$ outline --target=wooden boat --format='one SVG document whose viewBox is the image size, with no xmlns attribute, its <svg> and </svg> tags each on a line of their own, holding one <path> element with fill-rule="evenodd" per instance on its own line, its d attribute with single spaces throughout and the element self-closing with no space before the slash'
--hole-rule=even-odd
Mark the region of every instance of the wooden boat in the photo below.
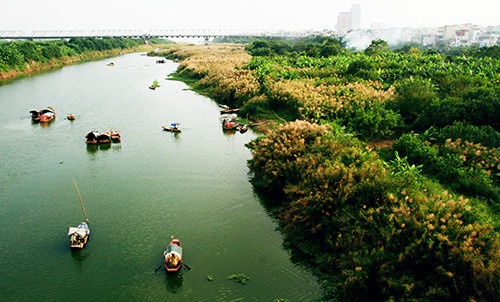
<svg viewBox="0 0 500 302">
<path fill-rule="evenodd" d="M 173 127 L 174 126 L 162 126 L 163 130 L 173 132 L 181 132 L 181 129 Z"/>
<path fill-rule="evenodd" d="M 223 130 L 231 130 L 236 129 L 240 126 L 239 125 L 236 120 L 236 116 L 232 116 L 228 118 L 224 118 L 222 124 Z"/>
<path fill-rule="evenodd" d="M 82 222 L 76 227 L 69 227 L 68 234 L 71 248 L 83 248 L 88 241 L 90 233 L 89 222 L 83 204 L 80 193 L 76 184 L 75 180 L 73 178 L 73 182 L 78 194 L 82 208 L 86 221 L 87 222 Z"/>
<path fill-rule="evenodd" d="M 94 145 L 98 143 L 97 138 L 99 136 L 99 132 L 97 131 L 91 131 L 85 136 L 86 140 L 86 143 L 90 145 Z"/>
<path fill-rule="evenodd" d="M 181 132 L 181 131 L 180 127 L 179 129 L 180 123 L 171 123 L 171 125 L 169 126 L 162 126 L 162 127 L 165 131 L 176 132 Z"/>
<path fill-rule="evenodd" d="M 221 110 L 220 113 L 223 114 L 228 114 L 235 113 L 239 111 L 239 108 L 234 108 L 236 109 L 229 109 Z"/>
<path fill-rule="evenodd" d="M 161 64 L 166 63 L 166 60 L 162 59 L 163 60 L 156 60 L 156 63 Z"/>
<path fill-rule="evenodd" d="M 42 123 L 49 122 L 53 120 L 54 120 L 55 116 L 55 113 L 47 112 L 49 113 L 47 113 L 40 115 L 40 122 Z"/>
<path fill-rule="evenodd" d="M 244 125 L 240 125 L 239 128 L 240 133 L 245 133 L 248 129 L 248 127 L 245 123 Z"/>
<path fill-rule="evenodd" d="M 182 248 L 179 240 L 178 239 L 174 239 L 172 235 L 172 239 L 169 245 L 164 251 L 164 256 L 165 260 L 164 261 L 165 269 L 169 272 L 173 272 L 177 271 L 181 268 L 182 264 Z"/>
<path fill-rule="evenodd" d="M 156 86 L 151 86 L 153 85 L 149 86 L 149 89 L 155 90 L 156 88 Z"/>
<path fill-rule="evenodd" d="M 67 117 L 68 120 L 74 120 L 75 118 L 75 116 L 71 114 L 68 114 Z"/>
<path fill-rule="evenodd" d="M 53 107 L 48 107 L 41 110 L 34 110 L 30 111 L 31 118 L 33 121 L 46 122 L 52 121 L 55 117 L 56 115 Z"/>
<path fill-rule="evenodd" d="M 40 119 L 41 111 L 39 110 L 32 110 L 31 112 L 30 110 L 31 119 L 34 121 L 39 121 Z"/>
<path fill-rule="evenodd" d="M 70 235 L 70 247 L 73 248 L 83 248 L 84 246 L 88 241 L 89 236 L 90 234 L 90 230 L 88 225 L 86 222 L 82 222 L 76 227 L 69 227 L 68 234 L 69 237 Z"/>
<path fill-rule="evenodd" d="M 112 141 L 115 142 L 119 142 L 121 141 L 121 137 L 117 130 L 110 130 L 110 136 Z"/>
<path fill-rule="evenodd" d="M 106 144 L 111 143 L 111 136 L 109 131 L 104 131 L 100 133 L 99 134 L 97 137 L 97 143 L 100 144 Z"/>
</svg>

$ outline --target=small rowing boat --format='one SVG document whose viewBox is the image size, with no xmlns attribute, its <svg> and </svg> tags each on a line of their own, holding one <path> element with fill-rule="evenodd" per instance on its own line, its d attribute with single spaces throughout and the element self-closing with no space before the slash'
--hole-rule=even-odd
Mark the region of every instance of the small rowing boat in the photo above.
<svg viewBox="0 0 500 302">
<path fill-rule="evenodd" d="M 82 222 L 76 227 L 69 227 L 68 234 L 69 237 L 70 235 L 70 247 L 73 248 L 83 248 L 84 246 L 87 242 L 90 234 L 90 230 L 88 225 L 86 222 Z"/>
<path fill-rule="evenodd" d="M 69 227 L 68 234 L 71 248 L 83 248 L 88 241 L 90 233 L 89 225 L 89 221 L 86 214 L 81 197 L 80 193 L 76 184 L 75 180 L 73 178 L 73 182 L 78 194 L 79 199 L 81 203 L 82 208 L 85 218 L 86 222 L 82 222 L 76 227 Z"/>
<path fill-rule="evenodd" d="M 98 143 L 97 138 L 99 135 L 98 131 L 91 131 L 85 136 L 86 140 L 86 143 L 89 145 L 94 145 Z"/>
<path fill-rule="evenodd" d="M 182 248 L 179 240 L 178 239 L 174 239 L 172 235 L 172 239 L 169 245 L 164 251 L 164 255 L 165 259 L 164 261 L 165 269 L 169 272 L 173 272 L 177 271 L 181 268 L 182 264 Z"/>
<path fill-rule="evenodd" d="M 74 120 L 75 118 L 76 117 L 72 114 L 68 114 L 67 117 L 68 120 Z"/>
<path fill-rule="evenodd" d="M 221 109 L 220 114 L 229 114 L 236 113 L 240 110 L 237 108 L 233 109 L 228 109 L 222 110 Z"/>
<path fill-rule="evenodd" d="M 181 132 L 181 131 L 180 127 L 179 129 L 180 123 L 175 122 L 177 123 L 171 123 L 171 125 L 169 126 L 162 126 L 162 127 L 165 131 L 176 132 Z"/>
<path fill-rule="evenodd" d="M 230 130 L 237 129 L 239 125 L 237 122 L 237 118 L 235 114 L 223 119 L 222 124 L 223 130 Z"/>
<path fill-rule="evenodd" d="M 111 138 L 110 131 L 104 131 L 100 133 L 99 134 L 97 137 L 97 143 L 100 144 L 106 144 L 111 143 Z"/>
<path fill-rule="evenodd" d="M 119 133 L 118 134 L 118 130 L 110 130 L 110 136 L 112 141 L 115 142 L 119 142 L 121 141 L 121 137 Z"/>
</svg>

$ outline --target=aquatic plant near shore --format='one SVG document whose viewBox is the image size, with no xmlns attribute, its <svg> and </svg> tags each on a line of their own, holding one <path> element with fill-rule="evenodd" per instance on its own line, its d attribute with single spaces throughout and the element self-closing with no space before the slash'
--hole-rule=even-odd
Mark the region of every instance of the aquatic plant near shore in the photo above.
<svg viewBox="0 0 500 302">
<path fill-rule="evenodd" d="M 150 87 L 154 89 L 160 87 L 158 80 L 154 80 L 152 85 Z"/>
<path fill-rule="evenodd" d="M 246 284 L 248 280 L 250 280 L 251 279 L 247 276 L 243 274 L 233 274 L 228 277 L 228 279 L 237 281 L 238 282 L 242 284 Z"/>
</svg>

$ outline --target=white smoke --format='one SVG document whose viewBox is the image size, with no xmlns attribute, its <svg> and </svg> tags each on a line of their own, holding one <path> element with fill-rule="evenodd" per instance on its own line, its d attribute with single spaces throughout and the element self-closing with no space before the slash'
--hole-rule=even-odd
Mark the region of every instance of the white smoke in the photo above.
<svg viewBox="0 0 500 302">
<path fill-rule="evenodd" d="M 403 41 L 401 28 L 387 28 L 389 29 L 369 30 L 365 30 L 361 29 L 357 30 L 352 30 L 343 35 L 343 40 L 346 44 L 346 47 L 352 50 L 361 51 L 365 49 L 370 45 L 373 40 L 378 40 L 380 39 L 385 41 L 391 46 L 396 45 Z"/>
</svg>

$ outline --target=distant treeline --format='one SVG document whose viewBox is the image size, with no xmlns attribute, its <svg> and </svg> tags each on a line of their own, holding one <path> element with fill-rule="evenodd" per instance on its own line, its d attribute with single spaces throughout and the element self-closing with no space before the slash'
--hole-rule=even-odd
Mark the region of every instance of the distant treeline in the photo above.
<svg viewBox="0 0 500 302">
<path fill-rule="evenodd" d="M 101 39 L 91 38 L 72 38 L 69 40 L 45 41 L 0 42 L 0 73 L 10 71 L 24 71 L 27 64 L 35 63 L 48 63 L 54 59 L 60 59 L 64 57 L 70 57 L 90 51 L 103 51 L 117 49 L 128 49 L 145 44 L 145 40 L 141 39 L 121 38 L 105 37 Z M 166 42 L 153 40 L 152 43 L 160 43 Z"/>
<path fill-rule="evenodd" d="M 321 51 L 327 45 L 330 47 L 338 46 L 335 52 L 349 51 L 345 42 L 342 37 L 338 38 L 319 36 L 296 38 L 283 38 L 275 37 L 266 39 L 254 37 L 231 37 L 215 38 L 214 43 L 233 43 L 250 44 L 249 49 L 251 54 L 255 56 L 280 55 L 286 55 L 290 56 L 299 55 L 306 55 L 315 57 L 322 56 L 328 56 L 331 52 L 324 51 L 322 54 Z M 416 51 L 427 54 L 434 54 L 438 53 L 447 56 L 454 56 L 458 57 L 463 56 L 486 57 L 500 59 L 500 45 L 488 47 L 479 47 L 478 45 L 450 47 L 443 44 L 430 48 L 415 42 L 402 42 L 396 45 L 391 46 L 383 40 L 377 40 L 385 50 L 391 50 L 396 53 L 402 52 L 407 53 Z M 373 47 L 372 43 L 367 51 L 370 52 Z"/>
</svg>

